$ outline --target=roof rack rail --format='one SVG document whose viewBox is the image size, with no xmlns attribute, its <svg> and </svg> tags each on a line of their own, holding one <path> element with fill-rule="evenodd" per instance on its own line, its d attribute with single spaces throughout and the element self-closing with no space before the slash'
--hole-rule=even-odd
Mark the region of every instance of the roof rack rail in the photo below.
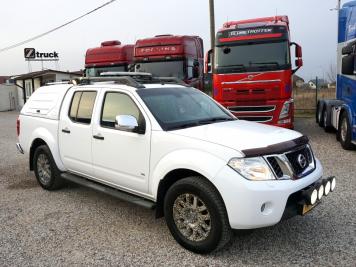
<svg viewBox="0 0 356 267">
<path fill-rule="evenodd" d="M 44 84 L 44 86 L 57 85 L 69 84 L 73 84 L 72 80 L 70 80 L 68 81 L 54 82 L 48 82 Z"/>
<path fill-rule="evenodd" d="M 145 88 L 142 84 L 138 82 L 134 79 L 132 77 L 126 76 L 122 76 L 118 77 L 85 77 L 80 79 L 80 85 L 89 85 L 95 82 L 113 82 L 119 84 L 121 84 L 137 88 Z"/>
<path fill-rule="evenodd" d="M 96 77 L 85 77 L 80 79 L 77 83 L 82 85 L 86 85 L 90 84 L 94 82 L 112 82 L 126 85 L 131 86 L 137 88 L 145 88 L 144 84 L 155 84 L 155 83 L 164 85 L 165 84 L 175 84 L 187 87 L 191 87 L 192 86 L 187 84 L 178 78 L 174 77 L 155 77 L 151 73 L 131 72 L 105 72 L 100 74 L 102 76 Z"/>
</svg>

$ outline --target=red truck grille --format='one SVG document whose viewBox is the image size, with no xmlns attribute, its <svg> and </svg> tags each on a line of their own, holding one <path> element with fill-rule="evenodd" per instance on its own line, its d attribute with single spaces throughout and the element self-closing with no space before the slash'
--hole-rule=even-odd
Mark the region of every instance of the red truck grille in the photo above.
<svg viewBox="0 0 356 267">
<path fill-rule="evenodd" d="M 276 108 L 276 106 L 274 105 L 267 105 L 265 106 L 243 106 L 229 107 L 229 109 L 231 112 L 238 113 L 249 113 L 266 112 L 270 112 L 275 110 Z"/>
<path fill-rule="evenodd" d="M 267 122 L 271 122 L 273 119 L 273 114 L 272 112 L 276 109 L 276 105 L 263 105 L 261 106 L 236 106 L 228 107 L 229 110 L 236 115 L 236 117 L 242 120 L 246 120 L 250 121 L 266 123 Z"/>
</svg>

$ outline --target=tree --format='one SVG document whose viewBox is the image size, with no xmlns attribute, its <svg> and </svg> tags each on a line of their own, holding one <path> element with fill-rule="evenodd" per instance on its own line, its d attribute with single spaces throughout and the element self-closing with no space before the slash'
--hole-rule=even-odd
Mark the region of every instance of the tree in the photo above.
<svg viewBox="0 0 356 267">
<path fill-rule="evenodd" d="M 328 78 L 329 83 L 335 83 L 336 81 L 337 73 L 336 69 L 336 65 L 334 63 L 330 63 L 329 67 L 326 74 L 327 76 L 327 80 Z"/>
</svg>

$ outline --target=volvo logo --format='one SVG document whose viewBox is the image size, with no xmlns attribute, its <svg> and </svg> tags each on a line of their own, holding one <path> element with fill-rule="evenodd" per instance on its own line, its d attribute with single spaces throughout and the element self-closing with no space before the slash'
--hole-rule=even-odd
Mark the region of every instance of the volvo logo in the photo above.
<svg viewBox="0 0 356 267">
<path fill-rule="evenodd" d="M 253 75 L 249 75 L 248 78 L 248 80 L 251 80 L 255 77 Z"/>
<path fill-rule="evenodd" d="M 298 162 L 298 163 L 303 170 L 307 165 L 307 161 L 306 157 L 302 154 L 299 154 L 297 158 Z"/>
</svg>

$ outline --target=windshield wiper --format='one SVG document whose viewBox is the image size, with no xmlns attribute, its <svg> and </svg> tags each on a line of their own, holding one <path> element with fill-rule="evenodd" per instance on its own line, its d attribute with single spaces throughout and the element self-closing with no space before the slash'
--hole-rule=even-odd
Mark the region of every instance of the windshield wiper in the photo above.
<svg viewBox="0 0 356 267">
<path fill-rule="evenodd" d="M 212 118 L 204 120 L 200 120 L 199 123 L 200 124 L 202 125 L 214 123 L 218 122 L 231 121 L 235 120 L 234 118 L 228 117 L 230 118 L 222 117 L 215 117 L 217 118 Z"/>
</svg>

